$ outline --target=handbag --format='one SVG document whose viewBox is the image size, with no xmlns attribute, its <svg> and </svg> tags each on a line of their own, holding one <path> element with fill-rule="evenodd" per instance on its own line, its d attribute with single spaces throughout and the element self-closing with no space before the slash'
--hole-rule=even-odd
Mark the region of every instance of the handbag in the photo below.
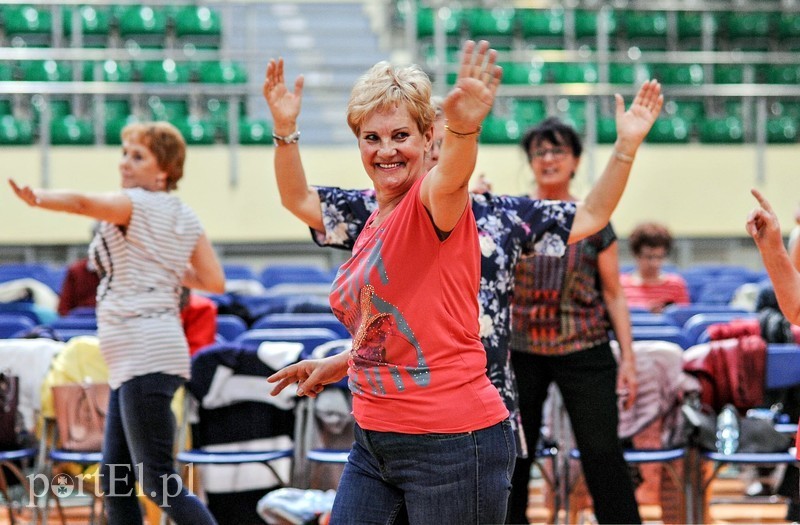
<svg viewBox="0 0 800 525">
<path fill-rule="evenodd" d="M 18 444 L 20 429 L 18 413 L 19 391 L 19 377 L 11 375 L 9 371 L 0 373 L 0 450 L 7 450 L 15 448 Z"/>
<path fill-rule="evenodd" d="M 775 429 L 771 421 L 760 419 L 742 417 L 737 415 L 739 431 L 738 446 L 735 452 L 746 453 L 774 453 L 787 451 L 792 444 L 793 438 L 789 435 L 781 433 Z M 716 436 L 717 416 L 715 412 L 709 408 L 687 400 L 681 408 L 685 424 L 686 437 L 689 443 L 694 445 L 705 451 L 716 451 Z"/>
<path fill-rule="evenodd" d="M 53 386 L 52 391 L 56 422 L 62 448 L 74 451 L 100 451 L 103 440 L 105 420 L 109 401 L 110 389 L 108 383 L 74 383 L 69 384 Z"/>
</svg>

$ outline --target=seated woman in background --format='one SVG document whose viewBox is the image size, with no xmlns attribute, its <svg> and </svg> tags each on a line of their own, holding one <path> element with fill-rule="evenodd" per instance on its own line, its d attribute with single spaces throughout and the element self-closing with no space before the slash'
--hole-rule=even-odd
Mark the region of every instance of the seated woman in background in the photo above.
<svg viewBox="0 0 800 525">
<path fill-rule="evenodd" d="M 679 274 L 661 272 L 664 261 L 669 255 L 672 245 L 672 236 L 666 227 L 658 223 L 650 222 L 638 225 L 631 233 L 629 239 L 629 246 L 636 260 L 636 268 L 631 274 L 621 274 L 620 279 L 629 307 L 643 307 L 654 313 L 660 313 L 668 304 L 688 304 L 690 301 L 687 284 Z"/>
</svg>

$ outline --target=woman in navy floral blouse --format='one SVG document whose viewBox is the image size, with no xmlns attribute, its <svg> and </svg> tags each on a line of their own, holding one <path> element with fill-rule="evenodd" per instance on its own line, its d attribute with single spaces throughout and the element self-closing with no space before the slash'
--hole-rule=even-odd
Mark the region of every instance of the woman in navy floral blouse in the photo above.
<svg viewBox="0 0 800 525">
<path fill-rule="evenodd" d="M 509 353 L 510 321 L 509 297 L 513 289 L 514 268 L 522 253 L 563 254 L 567 243 L 574 243 L 598 231 L 606 225 L 622 194 L 632 165 L 613 156 L 597 183 L 583 202 L 546 201 L 522 197 L 500 196 L 489 193 L 472 195 L 472 208 L 477 222 L 481 252 L 481 278 L 479 294 L 481 338 L 487 353 L 487 374 L 502 396 L 517 430 L 520 426 L 516 384 Z M 275 172 L 282 203 L 292 213 L 310 227 L 313 239 L 318 245 L 350 249 L 376 206 L 374 190 L 349 190 L 332 187 L 313 187 L 308 184 L 304 172 L 286 169 L 285 148 L 276 148 L 274 160 Z M 641 143 L 658 115 L 643 103 L 660 95 L 659 83 L 647 83 L 642 86 L 630 109 L 618 108 L 616 117 L 618 134 L 630 134 Z M 438 157 L 437 148 L 444 130 L 444 120 L 437 109 L 432 148 L 428 158 L 430 169 Z M 298 108 L 302 97 L 302 76 L 295 81 L 294 93 L 283 87 L 284 96 L 296 98 Z M 518 451 L 526 456 L 527 452 L 521 432 L 516 432 L 518 440 L 522 439 Z"/>
</svg>

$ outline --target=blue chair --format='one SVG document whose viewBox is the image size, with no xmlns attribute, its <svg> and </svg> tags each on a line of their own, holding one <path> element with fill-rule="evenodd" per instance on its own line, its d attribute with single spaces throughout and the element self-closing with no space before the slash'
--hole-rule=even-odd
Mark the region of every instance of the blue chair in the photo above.
<svg viewBox="0 0 800 525">
<path fill-rule="evenodd" d="M 225 343 L 204 348 L 192 358 L 191 379 L 187 384 L 187 402 L 191 397 L 198 402 L 196 416 L 189 425 L 186 417 L 178 443 L 186 443 L 185 435 L 190 429 L 192 449 L 179 451 L 177 461 L 185 465 L 198 466 L 209 507 L 220 523 L 255 523 L 259 519 L 255 510 L 258 501 L 268 490 L 289 484 L 293 452 L 294 410 L 296 397 L 289 392 L 273 397 L 269 395 L 270 386 L 264 380 L 285 363 L 270 366 L 260 358 L 258 350 L 235 343 Z M 236 486 L 236 479 L 241 479 L 246 486 Z"/>
<path fill-rule="evenodd" d="M 683 327 L 683 332 L 690 347 L 701 342 L 701 337 L 708 327 L 715 324 L 729 322 L 738 319 L 753 319 L 757 317 L 755 313 L 749 312 L 745 313 L 731 312 L 718 312 L 714 313 L 706 313 L 696 314 L 687 320 Z"/>
<path fill-rule="evenodd" d="M 664 309 L 663 314 L 671 319 L 673 324 L 680 327 L 684 326 L 687 320 L 696 314 L 715 313 L 734 313 L 744 315 L 752 313 L 744 308 L 721 304 L 692 303 L 685 305 L 669 305 Z"/>
<path fill-rule="evenodd" d="M 36 325 L 29 317 L 19 314 L 5 314 L 0 317 L 0 338 L 5 339 L 19 336 L 19 334 L 24 333 L 34 328 Z"/>
<path fill-rule="evenodd" d="M 258 280 L 258 278 L 250 266 L 239 264 L 227 263 L 223 265 L 224 275 L 226 280 L 238 279 L 251 280 Z"/>
<path fill-rule="evenodd" d="M 237 337 L 233 342 L 242 346 L 243 348 L 255 350 L 264 342 L 290 342 L 299 343 L 303 345 L 302 355 L 307 356 L 318 346 L 340 338 L 335 332 L 325 328 L 266 328 L 264 329 L 251 329 L 244 332 Z"/>
<path fill-rule="evenodd" d="M 47 324 L 47 326 L 55 330 L 69 329 L 67 330 L 81 329 L 93 331 L 97 331 L 97 322 L 96 317 L 88 316 L 66 316 L 54 320 Z"/>
<path fill-rule="evenodd" d="M 232 341 L 248 329 L 247 324 L 239 316 L 227 314 L 217 315 L 217 327 L 216 332 L 223 337 L 225 341 Z"/>
<path fill-rule="evenodd" d="M 346 339 L 352 337 L 346 328 L 338 319 L 335 315 L 326 313 L 277 313 L 266 315 L 257 320 L 251 327 L 251 329 L 273 328 L 327 328 L 337 333 L 340 337 Z"/>
<path fill-rule="evenodd" d="M 750 282 L 749 280 L 743 277 L 735 276 L 720 276 L 712 279 L 704 284 L 697 295 L 696 302 L 711 304 L 729 304 L 733 299 L 736 292 L 741 286 Z"/>
<path fill-rule="evenodd" d="M 761 453 L 742 453 L 724 454 L 713 451 L 699 452 L 693 466 L 692 484 L 689 488 L 694 496 L 689 523 L 704 523 L 704 507 L 702 503 L 706 492 L 722 467 L 726 464 L 769 466 L 784 464 L 797 464 L 798 460 L 795 454 L 789 452 Z M 772 343 L 767 345 L 764 389 L 787 388 L 800 385 L 800 345 L 794 344 L 776 344 Z M 714 463 L 714 468 L 710 475 L 704 477 L 702 467 L 703 461 L 710 461 Z M 776 425 L 776 429 L 782 432 L 793 433 L 797 431 L 797 425 Z"/>
<path fill-rule="evenodd" d="M 680 488 L 684 488 L 684 480 L 675 467 L 674 462 L 685 458 L 687 454 L 687 450 L 682 447 L 677 448 L 659 449 L 627 449 L 622 452 L 625 460 L 629 465 L 648 464 L 659 463 L 663 465 L 675 487 Z M 569 497 L 575 484 L 568 479 L 569 468 L 565 468 L 565 473 L 566 495 L 565 510 L 568 517 L 569 515 Z M 580 460 L 580 452 L 577 448 L 569 451 L 569 459 L 576 460 Z"/>
<path fill-rule="evenodd" d="M 37 455 L 38 451 L 36 447 L 26 447 L 12 450 L 0 451 L 0 495 L 2 495 L 2 501 L 7 507 L 9 523 L 14 524 L 17 519 L 21 519 L 20 511 L 16 506 L 17 504 L 8 491 L 9 483 L 6 475 L 6 471 L 13 476 L 14 480 L 20 483 L 23 490 L 22 494 L 27 496 L 33 493 L 28 479 L 18 464 L 24 465 L 33 463 Z M 33 523 L 37 523 L 37 518 L 39 510 L 34 501 L 26 501 L 26 505 L 33 509 Z"/>
<path fill-rule="evenodd" d="M 675 326 L 671 318 L 662 314 L 646 312 L 647 313 L 631 312 L 630 316 L 631 326 Z"/>
<path fill-rule="evenodd" d="M 306 284 L 317 283 L 325 283 L 330 284 L 331 280 L 328 274 L 328 272 L 316 266 L 301 264 L 276 264 L 265 267 L 260 274 L 259 279 L 266 289 L 276 285 L 286 283 Z"/>
<path fill-rule="evenodd" d="M 681 328 L 674 326 L 665 325 L 663 326 L 632 326 L 632 335 L 634 341 L 648 340 L 665 341 L 675 343 L 685 350 L 689 346 L 686 338 Z"/>
<path fill-rule="evenodd" d="M 784 344 L 770 343 L 767 347 L 765 378 L 765 388 L 770 389 L 787 388 L 795 386 L 800 383 L 800 345 L 790 343 Z"/>
<path fill-rule="evenodd" d="M 27 317 L 36 324 L 40 324 L 42 321 L 38 312 L 38 308 L 33 302 L 17 301 L 18 302 L 4 303 L 0 303 L 0 316 L 7 314 L 19 314 Z"/>
</svg>

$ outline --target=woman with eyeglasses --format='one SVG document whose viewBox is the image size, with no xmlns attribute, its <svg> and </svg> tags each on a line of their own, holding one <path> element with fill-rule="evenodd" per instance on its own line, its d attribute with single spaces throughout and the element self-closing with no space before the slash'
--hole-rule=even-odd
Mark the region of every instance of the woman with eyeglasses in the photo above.
<svg viewBox="0 0 800 525">
<path fill-rule="evenodd" d="M 625 406 L 631 406 L 636 396 L 637 385 L 628 308 L 620 283 L 616 236 L 609 223 L 602 230 L 568 246 L 564 257 L 535 253 L 518 261 L 515 274 L 515 290 L 511 306 L 511 360 L 517 379 L 522 425 L 526 441 L 532 444 L 539 441 L 543 407 L 551 382 L 558 386 L 573 429 L 587 484 L 593 500 L 598 523 L 641 523 L 633 485 L 617 435 L 619 397 L 624 396 Z M 521 142 L 536 183 L 532 199 L 578 202 L 570 187 L 581 158 L 582 144 L 576 130 L 552 116 L 526 132 Z M 532 458 L 517 458 L 507 523 L 527 523 L 528 485 Z M 618 135 L 610 162 L 631 165 L 645 135 L 618 127 Z M 609 340 L 608 330 L 614 330 L 621 352 L 619 366 L 613 354 Z M 648 109 L 658 114 L 664 98 L 658 97 L 647 104 Z"/>
</svg>

